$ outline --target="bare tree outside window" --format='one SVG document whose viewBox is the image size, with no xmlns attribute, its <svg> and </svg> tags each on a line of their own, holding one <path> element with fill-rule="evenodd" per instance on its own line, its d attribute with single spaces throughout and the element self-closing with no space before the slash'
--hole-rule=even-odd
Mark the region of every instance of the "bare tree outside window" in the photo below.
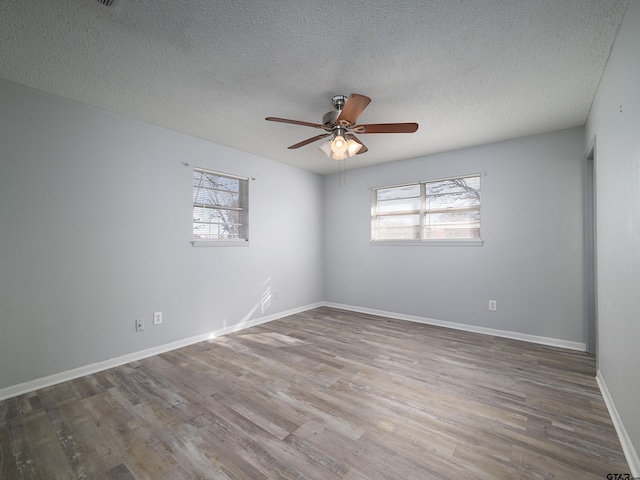
<svg viewBox="0 0 640 480">
<path fill-rule="evenodd" d="M 480 239 L 480 175 L 469 176 L 388 187 L 373 188 L 372 225 L 372 241 L 381 240 L 415 240 Z"/>
<path fill-rule="evenodd" d="M 248 179 L 205 170 L 198 168 L 194 168 L 193 175 L 193 240 L 248 240 Z"/>
<path fill-rule="evenodd" d="M 465 177 L 425 183 L 425 201 L 424 238 L 480 238 L 480 176 Z"/>
</svg>

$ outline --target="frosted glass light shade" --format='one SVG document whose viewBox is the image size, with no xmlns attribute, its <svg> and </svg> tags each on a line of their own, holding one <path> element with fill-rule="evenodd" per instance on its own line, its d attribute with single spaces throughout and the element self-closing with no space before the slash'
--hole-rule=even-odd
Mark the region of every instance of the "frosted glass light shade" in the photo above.
<svg viewBox="0 0 640 480">
<path fill-rule="evenodd" d="M 327 141 L 318 147 L 327 157 L 332 158 L 331 141 Z"/>
<path fill-rule="evenodd" d="M 341 154 L 346 152 L 348 148 L 348 144 L 344 137 L 340 135 L 338 135 L 331 143 L 331 149 L 334 153 L 335 154 Z"/>
<path fill-rule="evenodd" d="M 358 151 L 362 148 L 362 144 L 359 143 L 352 139 L 351 139 L 349 140 L 348 141 L 348 148 L 347 152 L 350 157 L 358 153 Z"/>
</svg>

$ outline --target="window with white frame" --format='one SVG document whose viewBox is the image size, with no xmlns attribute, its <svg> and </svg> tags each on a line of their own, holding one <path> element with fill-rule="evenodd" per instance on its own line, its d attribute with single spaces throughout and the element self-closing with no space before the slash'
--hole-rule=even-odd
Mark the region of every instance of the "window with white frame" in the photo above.
<svg viewBox="0 0 640 480">
<path fill-rule="evenodd" d="M 463 240 L 480 240 L 480 208 L 481 204 L 480 187 L 480 174 L 461 177 L 419 182 L 395 186 L 373 188 L 372 223 L 371 241 Z"/>
<path fill-rule="evenodd" d="M 193 173 L 193 240 L 216 241 L 233 240 L 248 241 L 248 179 L 240 177 L 207 170 L 200 168 L 194 168 Z"/>
</svg>

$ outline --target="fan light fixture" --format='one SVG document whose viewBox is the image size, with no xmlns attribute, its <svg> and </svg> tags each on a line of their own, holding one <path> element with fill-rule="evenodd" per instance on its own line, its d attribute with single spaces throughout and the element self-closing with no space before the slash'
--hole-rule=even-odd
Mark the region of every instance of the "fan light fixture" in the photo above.
<svg viewBox="0 0 640 480">
<path fill-rule="evenodd" d="M 328 157 L 337 160 L 343 160 L 356 154 L 362 147 L 362 145 L 353 139 L 346 139 L 345 137 L 344 128 L 338 127 L 333 139 L 321 145 L 319 148 Z"/>
</svg>

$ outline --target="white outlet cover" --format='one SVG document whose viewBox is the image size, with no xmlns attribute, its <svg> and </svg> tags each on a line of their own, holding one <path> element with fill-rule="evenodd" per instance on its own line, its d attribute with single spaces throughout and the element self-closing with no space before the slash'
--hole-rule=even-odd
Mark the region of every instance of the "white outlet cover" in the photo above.
<svg viewBox="0 0 640 480">
<path fill-rule="evenodd" d="M 156 325 L 162 324 L 162 312 L 154 312 L 153 315 L 153 324 Z"/>
</svg>

